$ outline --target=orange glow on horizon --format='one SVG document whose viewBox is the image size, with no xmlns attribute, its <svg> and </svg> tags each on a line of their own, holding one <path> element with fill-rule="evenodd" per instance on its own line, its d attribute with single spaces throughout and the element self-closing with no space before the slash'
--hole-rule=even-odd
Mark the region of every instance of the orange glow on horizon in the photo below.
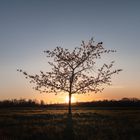
<svg viewBox="0 0 140 140">
<path fill-rule="evenodd" d="M 46 103 L 48 104 L 59 103 L 68 103 L 68 94 L 63 92 L 57 95 L 53 94 L 44 94 L 46 93 L 39 94 L 39 92 L 32 90 L 30 86 L 25 87 L 19 86 L 20 87 L 4 88 L 0 90 L 1 98 L 0 100 L 11 99 L 35 99 L 39 101 L 42 100 Z M 106 88 L 103 92 L 95 94 L 96 93 L 84 94 L 73 94 L 72 97 L 72 103 L 79 102 L 88 102 L 96 100 L 102 100 L 109 99 L 107 100 L 116 99 L 116 100 L 119 99 L 126 97 L 131 98 L 135 97 L 136 98 L 140 98 L 140 88 L 136 86 L 121 86 L 116 84 L 116 86 L 111 86 Z"/>
</svg>

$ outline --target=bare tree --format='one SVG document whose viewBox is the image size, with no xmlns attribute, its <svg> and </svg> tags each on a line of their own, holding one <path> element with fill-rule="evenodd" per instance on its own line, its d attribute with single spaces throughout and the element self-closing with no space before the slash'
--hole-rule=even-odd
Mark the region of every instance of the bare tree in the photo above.
<svg viewBox="0 0 140 140">
<path fill-rule="evenodd" d="M 112 69 L 114 62 L 113 60 L 109 65 L 104 63 L 101 67 L 97 69 L 98 68 L 94 65 L 96 64 L 96 60 L 101 58 L 102 55 L 107 53 L 107 54 L 111 52 L 115 52 L 115 50 L 107 50 L 103 47 L 103 43 L 102 42 L 95 44 L 93 38 L 87 43 L 86 44 L 83 40 L 80 47 L 76 47 L 71 51 L 68 50 L 61 47 L 57 47 L 52 51 L 48 50 L 43 52 L 46 53 L 48 58 L 53 58 L 53 62 L 48 62 L 52 68 L 51 72 L 46 72 L 40 71 L 40 74 L 32 75 L 31 75 L 24 71 L 20 69 L 17 70 L 25 75 L 25 77 L 30 79 L 30 83 L 35 83 L 35 89 L 41 92 L 51 93 L 55 93 L 57 94 L 60 92 L 67 92 L 69 96 L 69 104 L 68 113 L 71 114 L 71 98 L 72 94 L 84 94 L 88 92 L 93 93 L 101 92 L 104 88 L 103 87 L 105 84 L 110 85 L 111 83 L 111 76 L 114 74 L 118 74 L 121 70 L 122 69 L 112 70 Z"/>
</svg>

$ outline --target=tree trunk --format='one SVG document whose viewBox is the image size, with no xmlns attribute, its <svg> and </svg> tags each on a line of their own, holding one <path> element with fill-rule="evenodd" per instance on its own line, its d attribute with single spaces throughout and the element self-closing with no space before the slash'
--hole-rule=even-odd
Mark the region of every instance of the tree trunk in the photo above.
<svg viewBox="0 0 140 140">
<path fill-rule="evenodd" d="M 68 114 L 71 115 L 72 114 L 71 109 L 71 101 L 72 91 L 72 87 L 74 76 L 74 70 L 73 68 L 72 74 L 70 78 L 70 85 L 69 98 L 69 105 Z"/>
<path fill-rule="evenodd" d="M 68 114 L 72 114 L 71 109 L 71 93 L 69 93 L 69 105 L 68 110 Z"/>
</svg>

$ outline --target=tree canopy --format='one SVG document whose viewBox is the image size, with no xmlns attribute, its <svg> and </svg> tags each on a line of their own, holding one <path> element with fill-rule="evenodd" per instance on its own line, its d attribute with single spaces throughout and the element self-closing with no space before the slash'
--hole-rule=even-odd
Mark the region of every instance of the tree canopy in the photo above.
<svg viewBox="0 0 140 140">
<path fill-rule="evenodd" d="M 112 84 L 111 83 L 111 76 L 116 73 L 117 75 L 121 70 L 122 69 L 112 70 L 112 69 L 114 62 L 115 61 L 111 61 L 109 65 L 104 63 L 100 68 L 96 69 L 96 59 L 100 59 L 101 58 L 103 54 L 107 53 L 116 52 L 115 50 L 108 50 L 103 47 L 103 42 L 100 42 L 96 44 L 95 43 L 93 39 L 92 39 L 86 44 L 83 40 L 81 46 L 82 47 L 75 47 L 72 52 L 68 50 L 61 47 L 57 47 L 53 50 L 52 51 L 48 50 L 43 52 L 46 53 L 48 58 L 53 58 L 53 62 L 48 62 L 52 69 L 51 71 L 47 72 L 40 71 L 40 74 L 32 75 L 31 75 L 24 71 L 20 69 L 20 71 L 18 68 L 18 71 L 22 72 L 26 77 L 30 79 L 30 83 L 35 83 L 35 89 L 41 92 L 51 93 L 57 93 L 62 91 L 67 92 L 73 94 L 78 93 L 76 94 L 81 94 L 89 92 L 98 92 L 104 90 L 103 85 L 107 84 L 108 85 Z"/>
</svg>

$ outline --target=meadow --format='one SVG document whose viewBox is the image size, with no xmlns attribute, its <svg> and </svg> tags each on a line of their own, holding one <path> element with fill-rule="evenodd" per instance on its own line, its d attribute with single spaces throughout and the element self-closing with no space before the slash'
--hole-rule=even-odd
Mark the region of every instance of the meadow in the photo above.
<svg viewBox="0 0 140 140">
<path fill-rule="evenodd" d="M 0 108 L 0 140 L 140 140 L 140 109 L 126 108 L 92 108 L 94 107 L 87 108 L 83 107 L 79 108 L 73 108 L 72 115 L 68 115 L 66 108 L 56 108 L 34 107 L 15 107 L 11 108 Z"/>
</svg>

